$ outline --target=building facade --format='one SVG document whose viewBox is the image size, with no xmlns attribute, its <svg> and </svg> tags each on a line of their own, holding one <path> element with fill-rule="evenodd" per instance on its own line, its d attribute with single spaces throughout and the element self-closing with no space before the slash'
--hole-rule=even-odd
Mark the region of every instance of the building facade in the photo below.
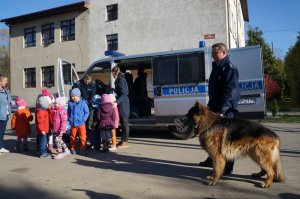
<svg viewBox="0 0 300 199">
<path fill-rule="evenodd" d="M 162 0 L 141 0 L 106 0 L 100 1 L 94 0 L 90 0 L 90 6 L 89 10 L 90 16 L 90 61 L 92 62 L 98 59 L 102 56 L 105 49 L 111 48 L 127 55 L 161 51 L 195 48 L 199 47 L 199 41 L 205 41 L 206 46 L 210 46 L 214 43 L 219 42 L 223 42 L 230 48 L 242 47 L 245 46 L 245 32 L 244 23 L 249 20 L 247 4 L 247 0 Z"/>
<path fill-rule="evenodd" d="M 89 38 L 88 31 L 89 23 L 88 10 L 88 6 L 85 2 L 81 2 L 64 6 L 1 20 L 9 26 L 10 36 L 9 49 L 10 47 L 10 87 L 12 94 L 16 95 L 25 99 L 30 106 L 34 106 L 36 97 L 40 94 L 42 89 L 46 88 L 53 93 L 57 92 L 57 71 L 58 58 L 62 58 L 73 63 L 78 71 L 82 71 L 89 65 L 89 49 L 88 42 Z M 66 78 L 70 78 L 70 66 L 65 66 Z"/>
<path fill-rule="evenodd" d="M 44 87 L 48 87 L 51 92 L 57 93 L 56 67 L 58 58 L 63 58 L 74 64 L 77 71 L 82 72 L 95 61 L 104 57 L 104 53 L 107 49 L 118 51 L 127 55 L 173 50 L 195 48 L 199 47 L 199 42 L 204 41 L 207 47 L 217 42 L 223 42 L 230 48 L 245 47 L 245 21 L 249 21 L 248 13 L 247 0 L 150 0 L 90 0 L 25 15 L 0 20 L 10 27 L 10 50 L 11 72 L 10 85 L 12 93 L 22 97 L 33 105 L 36 97 Z"/>
</svg>

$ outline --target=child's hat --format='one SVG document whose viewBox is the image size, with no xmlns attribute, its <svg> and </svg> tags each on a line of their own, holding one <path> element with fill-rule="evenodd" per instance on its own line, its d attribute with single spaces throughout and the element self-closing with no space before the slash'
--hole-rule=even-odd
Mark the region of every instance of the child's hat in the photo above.
<svg viewBox="0 0 300 199">
<path fill-rule="evenodd" d="M 43 89 L 42 92 L 42 96 L 47 96 L 52 100 L 53 99 L 53 95 L 46 89 Z"/>
<path fill-rule="evenodd" d="M 27 105 L 24 99 L 20 98 L 16 98 L 16 103 L 18 107 L 20 107 L 27 106 Z"/>
<path fill-rule="evenodd" d="M 92 107 L 97 108 L 99 107 L 100 99 L 101 101 L 101 96 L 96 94 L 96 96 L 95 94 L 92 98 Z"/>
<path fill-rule="evenodd" d="M 64 106 L 62 107 L 66 106 L 66 98 L 64 97 L 59 97 L 57 98 L 56 99 L 56 104 L 59 106 Z"/>
<path fill-rule="evenodd" d="M 41 108 L 43 109 L 47 109 L 49 106 L 49 105 L 51 102 L 50 98 L 47 96 L 41 96 L 39 99 L 39 103 Z"/>
<path fill-rule="evenodd" d="M 110 98 L 109 94 L 103 94 L 101 99 L 100 104 L 112 103 Z"/>
<path fill-rule="evenodd" d="M 71 92 L 71 96 L 81 97 L 81 93 L 79 88 L 74 88 Z"/>
</svg>

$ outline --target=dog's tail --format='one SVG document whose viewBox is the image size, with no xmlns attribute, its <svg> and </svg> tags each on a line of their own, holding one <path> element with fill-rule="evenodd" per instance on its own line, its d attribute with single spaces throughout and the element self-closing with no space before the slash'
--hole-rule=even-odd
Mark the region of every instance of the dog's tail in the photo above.
<svg viewBox="0 0 300 199">
<path fill-rule="evenodd" d="M 279 147 L 279 143 L 277 149 L 275 149 L 276 151 L 276 156 L 274 164 L 274 168 L 273 168 L 275 173 L 273 181 L 276 182 L 285 182 L 285 176 L 284 176 L 282 164 L 280 156 Z"/>
</svg>

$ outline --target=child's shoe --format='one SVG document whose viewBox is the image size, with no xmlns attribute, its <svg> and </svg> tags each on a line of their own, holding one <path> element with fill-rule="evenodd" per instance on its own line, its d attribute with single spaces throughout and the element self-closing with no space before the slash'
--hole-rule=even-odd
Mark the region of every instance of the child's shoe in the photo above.
<svg viewBox="0 0 300 199">
<path fill-rule="evenodd" d="M 59 153 L 55 155 L 54 158 L 55 159 L 61 159 L 65 157 L 65 154 L 63 153 Z"/>
<path fill-rule="evenodd" d="M 53 144 L 49 144 L 48 148 L 49 152 L 53 153 L 57 153 L 56 149 L 54 149 Z"/>
<path fill-rule="evenodd" d="M 77 154 L 75 149 L 70 149 L 70 153 L 76 155 Z"/>
<path fill-rule="evenodd" d="M 20 147 L 20 143 L 16 143 L 15 148 L 14 146 L 14 150 L 16 153 L 20 153 L 21 152 Z"/>
<path fill-rule="evenodd" d="M 70 150 L 66 150 L 64 153 L 64 156 L 72 155 L 71 151 Z"/>
<path fill-rule="evenodd" d="M 80 155 L 85 155 L 83 156 L 87 155 L 87 153 L 85 149 L 80 149 Z"/>
<path fill-rule="evenodd" d="M 113 151 L 117 150 L 117 147 L 114 145 L 112 145 L 109 149 L 109 151 Z"/>
<path fill-rule="evenodd" d="M 117 148 L 128 148 L 129 146 L 128 142 L 120 142 L 117 144 Z"/>
<path fill-rule="evenodd" d="M 29 151 L 27 143 L 25 144 L 23 144 L 23 151 Z"/>
<path fill-rule="evenodd" d="M 50 158 L 52 156 L 50 154 L 46 153 L 45 153 L 41 155 L 40 154 L 40 158 Z"/>
</svg>

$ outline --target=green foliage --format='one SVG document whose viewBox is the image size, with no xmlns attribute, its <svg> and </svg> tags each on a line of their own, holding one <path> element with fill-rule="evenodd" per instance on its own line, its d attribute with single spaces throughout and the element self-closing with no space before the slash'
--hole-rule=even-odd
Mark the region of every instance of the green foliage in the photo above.
<svg viewBox="0 0 300 199">
<path fill-rule="evenodd" d="M 3 74 L 10 76 L 9 75 L 10 69 L 9 56 L 7 52 L 6 53 L 5 52 L 1 58 L 0 56 L 0 73 Z"/>
<path fill-rule="evenodd" d="M 263 60 L 264 74 L 269 76 L 279 84 L 281 92 L 281 95 L 279 95 L 281 98 L 285 91 L 286 83 L 286 74 L 284 65 L 283 61 L 275 57 L 270 47 L 265 41 L 263 37 L 263 32 L 257 27 L 254 28 L 250 26 L 247 34 L 248 36 L 247 43 L 246 41 L 247 46 L 256 45 L 260 45 L 262 49 L 262 56 Z"/>
<path fill-rule="evenodd" d="M 279 107 L 276 99 L 274 99 L 272 105 L 272 115 L 274 118 L 277 114 L 279 110 Z"/>
<path fill-rule="evenodd" d="M 287 76 L 287 80 L 289 84 L 291 97 L 293 101 L 297 103 L 298 104 L 300 104 L 300 36 L 298 36 L 298 39 L 295 45 L 289 49 L 285 58 L 285 65 Z"/>
<path fill-rule="evenodd" d="M 3 74 L 8 75 L 9 77 L 10 66 L 9 57 L 8 44 L 9 38 L 8 29 L 2 28 L 0 28 L 0 73 Z"/>
</svg>

